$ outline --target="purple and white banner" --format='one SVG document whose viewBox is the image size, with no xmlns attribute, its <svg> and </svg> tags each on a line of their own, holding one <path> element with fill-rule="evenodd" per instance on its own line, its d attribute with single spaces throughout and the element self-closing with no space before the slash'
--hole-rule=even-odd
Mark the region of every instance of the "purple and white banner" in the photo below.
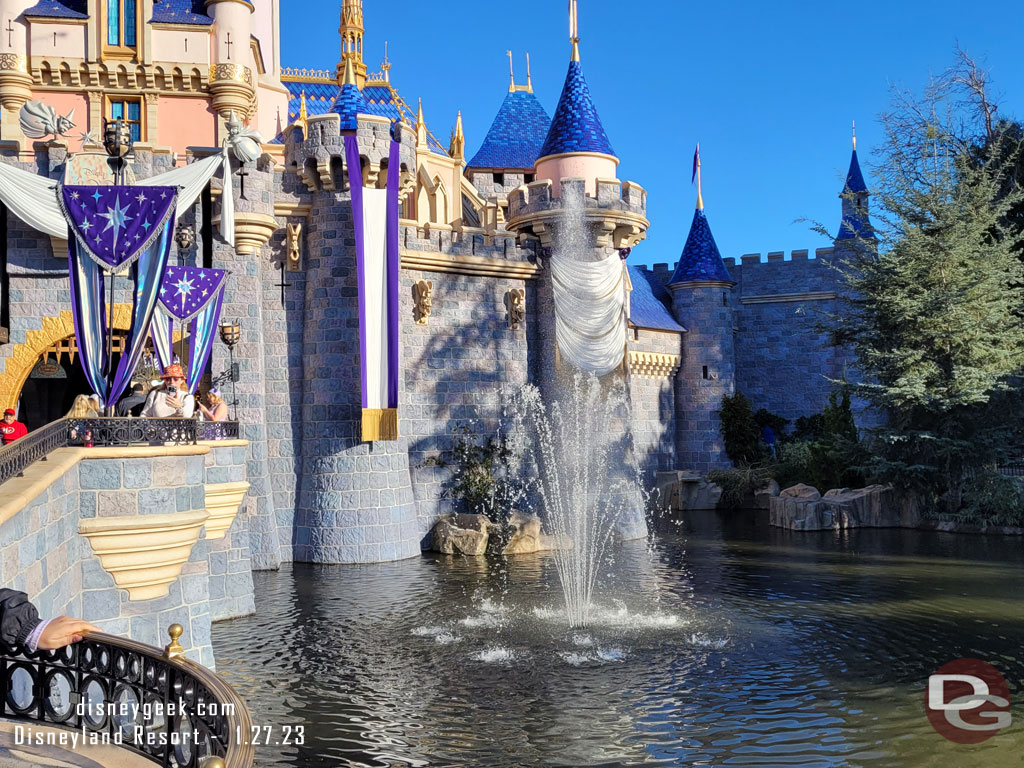
<svg viewBox="0 0 1024 768">
<path fill-rule="evenodd" d="M 346 158 L 353 206 L 357 261 L 362 399 L 362 440 L 398 440 L 399 313 L 399 243 L 398 230 L 399 208 L 398 191 L 400 172 L 399 143 L 393 141 L 390 147 L 387 186 L 384 190 L 363 188 L 359 145 L 355 136 L 345 136 Z"/>
<path fill-rule="evenodd" d="M 174 330 L 177 325 L 181 334 L 188 333 L 189 343 L 188 364 L 186 368 L 186 383 L 190 393 L 196 391 L 210 356 L 218 330 L 227 273 L 223 270 L 185 266 L 171 265 L 165 269 L 160 291 L 160 306 L 153 319 L 152 334 L 159 365 L 163 369 L 173 361 L 173 344 Z"/>
</svg>

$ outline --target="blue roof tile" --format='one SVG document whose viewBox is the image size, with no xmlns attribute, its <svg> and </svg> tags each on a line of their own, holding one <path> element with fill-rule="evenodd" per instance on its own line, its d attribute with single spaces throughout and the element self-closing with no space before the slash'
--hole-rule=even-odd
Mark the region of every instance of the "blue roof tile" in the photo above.
<svg viewBox="0 0 1024 768">
<path fill-rule="evenodd" d="M 856 148 L 852 153 L 851 161 L 842 197 L 851 196 L 843 201 L 844 213 L 836 240 L 877 239 L 870 222 L 866 205 L 868 190 L 859 163 Z"/>
<path fill-rule="evenodd" d="M 725 266 L 707 220 L 704 210 L 698 209 L 695 214 L 686 243 L 670 284 L 694 281 L 710 281 L 733 282 Z"/>
<path fill-rule="evenodd" d="M 552 120 L 532 92 L 518 90 L 507 94 L 479 150 L 467 165 L 473 168 L 532 169 L 540 154 Z"/>
<path fill-rule="evenodd" d="M 572 61 L 570 65 L 557 108 L 544 144 L 540 152 L 540 157 L 579 152 L 591 152 L 615 156 L 589 92 L 580 61 Z"/>
<path fill-rule="evenodd" d="M 630 295 L 630 322 L 637 327 L 668 331 L 685 332 L 685 328 L 676 321 L 671 312 L 671 295 L 655 274 L 637 266 L 629 266 L 628 268 L 633 290 Z"/>
<path fill-rule="evenodd" d="M 27 16 L 58 18 L 88 19 L 87 0 L 41 0 L 23 13 Z"/>
<path fill-rule="evenodd" d="M 844 191 L 858 193 L 868 191 L 859 163 L 856 148 L 852 153 L 851 161 L 845 185 Z"/>
<path fill-rule="evenodd" d="M 196 25 L 209 25 L 213 24 L 213 19 L 206 14 L 204 0 L 155 0 L 152 21 L 157 22 Z"/>
<path fill-rule="evenodd" d="M 358 87 L 353 84 L 346 84 L 341 87 L 335 100 L 330 109 L 330 112 L 340 115 L 340 130 L 345 131 L 355 131 L 358 127 L 358 114 L 369 114 L 369 107 Z"/>
</svg>

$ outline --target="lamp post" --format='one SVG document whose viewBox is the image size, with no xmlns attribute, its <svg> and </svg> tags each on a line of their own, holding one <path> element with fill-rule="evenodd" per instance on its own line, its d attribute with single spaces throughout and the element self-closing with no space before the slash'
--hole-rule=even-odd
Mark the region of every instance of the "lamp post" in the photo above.
<svg viewBox="0 0 1024 768">
<path fill-rule="evenodd" d="M 196 238 L 194 229 L 183 222 L 179 222 L 175 235 L 175 239 L 178 249 L 178 260 L 179 266 L 184 266 L 185 256 L 192 248 L 196 242 Z M 184 333 L 188 323 L 181 326 L 179 342 L 180 342 L 179 360 L 185 360 L 185 337 Z M 189 364 L 192 365 L 194 361 L 189 360 Z"/>
<path fill-rule="evenodd" d="M 229 351 L 230 375 L 232 386 L 232 402 L 233 420 L 237 422 L 237 398 L 235 385 L 237 377 L 233 355 L 233 348 L 240 340 L 241 333 L 240 329 L 240 325 L 236 322 L 223 321 L 219 327 L 221 341 L 228 347 Z"/>
<path fill-rule="evenodd" d="M 104 148 L 108 155 L 108 164 L 111 169 L 115 186 L 121 186 L 124 182 L 124 173 L 127 162 L 127 158 L 133 150 L 133 140 L 130 126 L 120 118 L 114 121 L 104 121 Z M 107 354 L 104 367 L 104 377 L 108 378 L 112 367 L 114 302 L 116 275 L 112 270 L 109 274 L 110 281 L 109 296 L 109 314 L 107 348 Z M 107 408 L 107 416 L 114 416 L 114 407 L 111 403 Z"/>
</svg>

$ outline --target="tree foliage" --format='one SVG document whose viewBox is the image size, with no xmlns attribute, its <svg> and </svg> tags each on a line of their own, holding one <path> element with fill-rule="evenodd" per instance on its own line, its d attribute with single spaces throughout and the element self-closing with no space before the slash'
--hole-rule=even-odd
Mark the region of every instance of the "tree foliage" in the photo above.
<svg viewBox="0 0 1024 768">
<path fill-rule="evenodd" d="M 725 451 L 734 464 L 743 465 L 754 463 L 762 459 L 766 451 L 761 438 L 761 430 L 754 416 L 750 402 L 742 393 L 737 392 L 735 395 L 723 397 L 722 406 L 719 412 Z"/>
<path fill-rule="evenodd" d="M 866 467 L 873 476 L 916 491 L 946 511 L 960 509 L 965 480 L 983 467 L 993 467 L 1018 445 L 1021 410 L 1020 376 L 1024 370 L 1024 329 L 1020 312 L 1024 304 L 1024 270 L 1017 253 L 1023 238 L 1014 214 L 1024 203 L 1016 174 L 1021 155 L 1020 127 L 1000 117 L 981 69 L 963 53 L 956 67 L 930 83 L 922 97 L 897 92 L 892 109 L 881 117 L 887 138 L 876 165 L 879 245 L 864 241 L 842 267 L 848 287 L 845 311 L 837 319 L 835 342 L 852 346 L 862 375 L 852 390 L 886 419 L 871 435 L 872 456 Z"/>
</svg>

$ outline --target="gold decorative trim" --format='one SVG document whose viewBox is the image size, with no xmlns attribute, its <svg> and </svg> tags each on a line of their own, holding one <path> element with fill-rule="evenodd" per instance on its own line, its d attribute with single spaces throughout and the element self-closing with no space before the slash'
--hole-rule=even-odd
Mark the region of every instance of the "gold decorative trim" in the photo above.
<svg viewBox="0 0 1024 768">
<path fill-rule="evenodd" d="M 393 441 L 398 440 L 398 409 L 362 409 L 362 438 L 363 442 L 376 441 Z"/>
<path fill-rule="evenodd" d="M 58 342 L 74 334 L 74 322 L 71 310 L 65 310 L 55 317 L 43 317 L 41 329 L 34 329 L 26 331 L 26 341 L 13 346 L 11 356 L 6 358 L 4 371 L 0 375 L 0 402 L 6 407 L 16 407 L 18 397 L 33 368 L 44 351 L 51 348 Z M 113 328 L 126 329 L 130 327 L 131 306 L 126 304 L 116 304 L 114 310 Z"/>
<path fill-rule="evenodd" d="M 225 63 L 221 63 L 210 66 L 210 83 L 229 81 L 242 82 L 252 87 L 253 83 L 252 72 L 250 68 L 242 65 Z"/>
<path fill-rule="evenodd" d="M 804 293 L 799 293 L 742 297 L 739 302 L 744 305 L 779 303 L 788 303 L 808 301 L 814 301 L 833 300 L 837 298 L 836 292 L 806 292 Z"/>
<path fill-rule="evenodd" d="M 238 482 L 209 485 L 205 485 L 206 508 L 210 515 L 206 525 L 206 539 L 211 540 L 222 539 L 230 528 L 250 487 L 250 482 Z"/>
<path fill-rule="evenodd" d="M 21 54 L 8 53 L 0 54 L 0 71 L 14 71 L 28 74 L 28 61 L 26 56 Z"/>
<path fill-rule="evenodd" d="M 681 367 L 681 355 L 658 353 L 629 351 L 629 367 L 632 374 L 640 377 L 653 378 L 672 378 Z"/>
<path fill-rule="evenodd" d="M 117 587 L 128 590 L 130 601 L 149 600 L 167 596 L 171 585 L 179 578 L 183 565 L 187 561 L 204 525 L 210 516 L 206 509 L 180 513 L 94 518 L 79 520 L 79 533 L 87 538 L 102 567 L 112 576 Z"/>
<path fill-rule="evenodd" d="M 316 82 L 337 85 L 337 74 L 326 70 L 283 67 L 281 70 L 281 78 L 282 82 Z"/>
<path fill-rule="evenodd" d="M 500 277 L 519 279 L 533 279 L 538 277 L 539 271 L 537 266 L 528 262 L 503 260 L 495 258 L 445 254 L 436 252 L 401 250 L 401 267 L 405 269 L 481 276 Z"/>
</svg>

